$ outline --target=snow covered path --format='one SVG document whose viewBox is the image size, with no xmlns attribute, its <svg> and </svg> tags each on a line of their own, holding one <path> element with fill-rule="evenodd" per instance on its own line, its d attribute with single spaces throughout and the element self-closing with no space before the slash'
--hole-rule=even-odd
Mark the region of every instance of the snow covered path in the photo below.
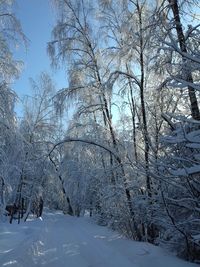
<svg viewBox="0 0 200 267">
<path fill-rule="evenodd" d="M 146 243 L 140 243 L 124 239 L 118 234 L 107 229 L 107 228 L 98 226 L 92 223 L 86 218 L 76 218 L 64 215 L 60 213 L 50 213 L 45 214 L 43 220 L 35 220 L 20 224 L 21 225 L 2 223 L 0 225 L 0 266 L 17 267 L 31 267 L 35 266 L 62 267 L 191 267 L 196 265 L 182 261 L 170 255 L 165 251 L 159 248 Z"/>
</svg>

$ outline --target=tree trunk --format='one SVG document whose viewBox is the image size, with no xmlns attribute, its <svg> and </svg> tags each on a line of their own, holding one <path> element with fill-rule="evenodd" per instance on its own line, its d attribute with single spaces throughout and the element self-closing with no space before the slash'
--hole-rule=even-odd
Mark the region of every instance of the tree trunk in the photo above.
<svg viewBox="0 0 200 267">
<path fill-rule="evenodd" d="M 182 52 L 186 53 L 188 52 L 187 49 L 185 37 L 183 32 L 183 28 L 181 23 L 179 9 L 178 4 L 178 0 L 168 0 L 169 3 L 173 14 L 178 40 L 179 45 Z M 188 93 L 190 101 L 190 106 L 191 110 L 192 118 L 196 120 L 200 120 L 200 113 L 197 100 L 196 95 L 195 89 L 190 86 L 188 86 Z M 187 59 L 182 56 L 183 63 L 183 67 L 184 67 L 186 66 L 187 70 L 186 68 L 184 72 L 185 76 L 185 79 L 187 82 L 194 83 L 191 71 L 187 68 Z"/>
<path fill-rule="evenodd" d="M 136 123 L 135 118 L 136 112 L 136 108 L 133 96 L 133 87 L 131 82 L 131 78 L 129 76 L 128 78 L 128 82 L 130 91 L 130 95 L 131 101 L 130 106 L 132 118 L 133 134 L 133 140 L 134 152 L 135 160 L 136 164 L 138 160 L 137 150 L 136 139 Z M 127 63 L 126 66 L 127 73 L 129 73 L 129 69 Z"/>
<path fill-rule="evenodd" d="M 142 114 L 143 128 L 144 143 L 145 149 L 145 165 L 146 181 L 147 193 L 150 198 L 152 196 L 151 187 L 151 181 L 149 173 L 149 149 L 150 149 L 149 145 L 148 130 L 147 125 L 146 110 L 144 96 L 145 82 L 145 78 L 144 59 L 144 48 L 143 31 L 142 12 L 141 8 L 139 5 L 138 0 L 136 5 L 138 13 L 139 21 L 139 25 L 140 41 L 139 39 L 140 45 L 139 43 L 140 47 L 140 70 L 141 74 L 140 83 L 140 98 Z"/>
<path fill-rule="evenodd" d="M 99 85 L 100 90 L 102 95 L 103 105 L 104 103 L 104 110 L 106 111 L 103 111 L 104 116 L 106 116 L 106 120 L 108 124 L 109 129 L 114 149 L 118 152 L 117 142 L 113 126 L 112 122 L 112 118 L 110 113 L 109 111 L 109 107 L 108 102 L 106 98 L 106 96 L 103 90 L 104 90 L 101 79 L 100 74 L 98 69 L 97 60 L 96 60 L 94 52 L 91 45 L 90 44 L 91 51 L 93 55 L 93 58 L 95 65 L 96 78 Z M 120 157 L 118 157 L 118 162 L 120 166 L 122 174 L 123 180 L 123 184 L 125 192 L 125 195 L 128 203 L 129 211 L 132 218 L 134 215 L 133 206 L 132 208 L 131 194 L 130 190 L 129 190 L 127 181 L 124 168 L 122 161 Z M 112 165 L 112 160 L 111 163 Z"/>
</svg>

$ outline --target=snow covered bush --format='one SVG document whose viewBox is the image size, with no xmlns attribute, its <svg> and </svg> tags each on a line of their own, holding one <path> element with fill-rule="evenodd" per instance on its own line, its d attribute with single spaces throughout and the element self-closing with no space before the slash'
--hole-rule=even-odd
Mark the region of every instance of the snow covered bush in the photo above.
<svg viewBox="0 0 200 267">
<path fill-rule="evenodd" d="M 198 121 L 192 121 L 183 117 L 176 125 L 176 127 L 169 136 L 165 136 L 163 139 L 163 143 L 165 147 L 165 156 L 161 157 L 162 163 L 161 163 L 163 170 L 161 174 L 163 179 L 162 186 L 162 195 L 161 202 L 167 216 L 164 218 L 167 219 L 165 230 L 166 229 L 167 233 L 164 239 L 172 243 L 172 245 L 176 247 L 178 254 L 191 260 L 200 259 L 200 242 L 199 238 L 200 226 L 200 184 L 199 180 L 200 174 L 200 132 L 199 127 L 200 125 Z"/>
</svg>

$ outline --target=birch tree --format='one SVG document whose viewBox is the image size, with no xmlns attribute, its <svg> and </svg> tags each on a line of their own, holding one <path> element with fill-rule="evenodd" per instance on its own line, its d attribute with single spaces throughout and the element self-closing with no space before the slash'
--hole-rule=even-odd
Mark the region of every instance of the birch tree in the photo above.
<svg viewBox="0 0 200 267">
<path fill-rule="evenodd" d="M 14 1 L 8 1 L 4 0 L 0 2 L 0 107 L 0 139 L 1 161 L 1 200 L 0 205 L 1 213 L 5 206 L 8 199 L 10 189 L 11 176 L 14 180 L 18 175 L 17 170 L 16 172 L 17 163 L 13 160 L 19 151 L 14 141 L 21 141 L 17 133 L 16 116 L 15 117 L 14 107 L 17 99 L 17 95 L 11 88 L 10 82 L 14 80 L 13 79 L 18 77 L 22 66 L 22 62 L 13 58 L 13 51 L 17 45 L 24 44 L 26 43 L 26 38 L 22 31 L 20 23 L 13 12 L 13 7 Z M 11 143 L 16 149 L 15 153 L 12 154 L 12 148 Z M 16 177 L 14 177 L 14 173 L 16 173 Z"/>
<path fill-rule="evenodd" d="M 169 236 L 171 231 L 175 230 L 177 234 L 169 239 L 179 243 L 181 239 L 183 245 L 176 248 L 180 255 L 192 260 L 198 257 L 199 246 L 196 238 L 194 238 L 199 230 L 199 223 L 195 220 L 199 216 L 196 207 L 198 211 L 197 197 L 199 190 L 199 186 L 196 179 L 199 173 L 199 161 L 196 155 L 199 153 L 197 144 L 199 137 L 199 119 L 198 92 L 199 88 L 197 74 L 199 71 L 199 64 L 195 59 L 199 54 L 199 46 L 196 45 L 199 38 L 198 22 L 195 26 L 195 21 L 187 29 L 182 16 L 185 13 L 188 2 L 174 1 L 162 1 L 159 11 L 159 16 L 161 31 L 163 34 L 160 38 L 162 48 L 166 53 L 170 67 L 168 70 L 168 78 L 163 82 L 172 90 L 179 92 L 179 97 L 185 100 L 184 106 L 181 106 L 182 100 L 179 104 L 179 113 L 171 114 L 167 114 L 165 118 L 171 129 L 171 135 L 168 131 L 163 139 L 163 144 L 165 144 L 165 154 L 160 157 L 163 181 L 161 192 L 161 203 L 165 209 L 166 221 L 170 227 Z M 195 9 L 195 1 L 191 1 L 192 9 Z M 168 184 L 170 176 L 173 184 Z M 190 19 L 188 14 L 187 20 Z M 187 91 L 187 96 L 184 92 Z"/>
<path fill-rule="evenodd" d="M 53 60 L 62 58 L 66 60 L 70 63 L 69 89 L 59 93 L 62 99 L 66 96 L 70 96 L 78 92 L 79 98 L 86 106 L 87 112 L 91 114 L 91 112 L 96 115 L 96 111 L 100 111 L 100 115 L 107 133 L 108 139 L 116 150 L 118 149 L 117 140 L 112 121 L 110 97 L 112 90 L 112 85 L 116 78 L 115 76 L 109 77 L 109 68 L 103 62 L 102 51 L 100 43 L 97 38 L 97 32 L 94 32 L 91 26 L 91 21 L 96 21 L 92 12 L 94 7 L 94 6 L 85 4 L 84 1 L 78 1 L 74 2 L 70 1 L 56 1 L 56 3 L 59 7 L 59 12 L 61 12 L 60 21 L 54 29 L 54 40 L 49 43 L 48 49 Z M 123 176 L 124 189 L 130 212 L 132 212 L 130 191 L 128 190 L 122 161 L 119 165 L 120 165 L 115 175 L 114 181 L 119 174 Z M 113 165 L 113 159 L 111 154 L 110 157 L 110 164 Z"/>
</svg>

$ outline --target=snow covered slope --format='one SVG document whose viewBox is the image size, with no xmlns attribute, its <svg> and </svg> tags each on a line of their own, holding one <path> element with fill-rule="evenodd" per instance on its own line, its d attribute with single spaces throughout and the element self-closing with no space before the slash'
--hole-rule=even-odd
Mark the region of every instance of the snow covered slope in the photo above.
<svg viewBox="0 0 200 267">
<path fill-rule="evenodd" d="M 76 218 L 64 215 L 58 212 L 56 213 L 46 212 L 42 220 L 34 220 L 18 225 L 14 222 L 14 224 L 0 223 L 0 266 L 15 267 L 32 267 L 37 266 L 60 267 L 191 267 L 197 265 L 182 261 L 170 255 L 165 251 L 150 244 L 131 241 L 121 237 L 116 233 L 108 230 L 107 228 L 98 226 L 91 222 L 86 218 Z"/>
</svg>

